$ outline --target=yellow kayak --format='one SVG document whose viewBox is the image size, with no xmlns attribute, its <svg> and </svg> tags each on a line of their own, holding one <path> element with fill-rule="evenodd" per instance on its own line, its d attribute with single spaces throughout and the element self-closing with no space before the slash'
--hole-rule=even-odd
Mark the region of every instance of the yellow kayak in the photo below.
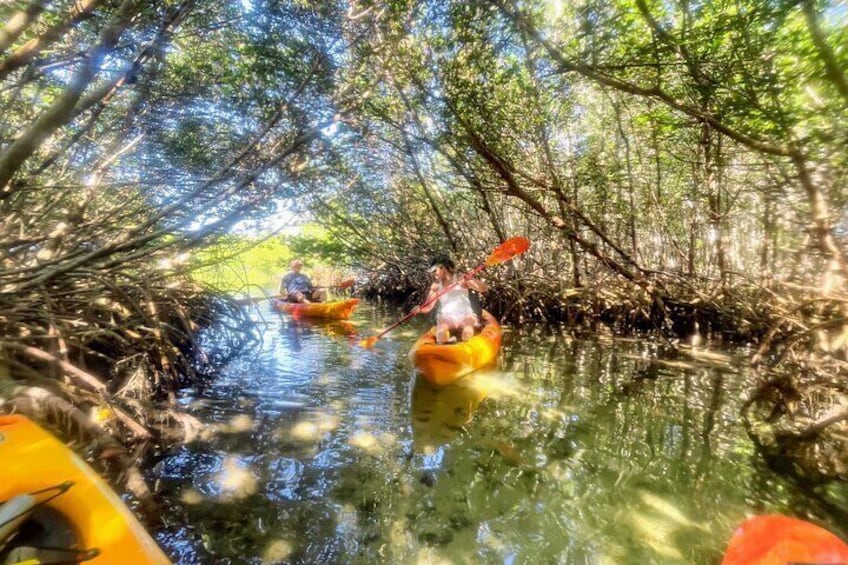
<svg viewBox="0 0 848 565">
<path fill-rule="evenodd" d="M 484 310 L 482 316 L 485 325 L 481 332 L 467 341 L 438 345 L 435 340 L 435 328 L 432 328 L 417 341 L 409 353 L 410 358 L 413 364 L 427 380 L 436 385 L 447 385 L 476 370 L 494 363 L 501 345 L 502 333 L 500 326 L 493 316 Z"/>
<path fill-rule="evenodd" d="M 360 299 L 348 299 L 328 302 L 314 303 L 291 303 L 276 299 L 273 303 L 274 308 L 281 312 L 288 313 L 296 317 L 319 318 L 327 319 L 344 320 L 349 317 L 358 303 Z"/>
<path fill-rule="evenodd" d="M 81 459 L 62 443 L 29 419 L 20 415 L 0 416 L 0 508 L 0 535 L 7 540 L 6 547 L 0 539 L 0 560 L 7 563 L 82 562 L 94 564 L 167 564 L 171 562 L 114 491 Z"/>
</svg>

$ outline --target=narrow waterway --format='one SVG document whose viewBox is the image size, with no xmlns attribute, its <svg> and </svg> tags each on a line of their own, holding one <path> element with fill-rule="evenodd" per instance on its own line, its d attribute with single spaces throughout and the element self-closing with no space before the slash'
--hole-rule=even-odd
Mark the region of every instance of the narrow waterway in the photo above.
<svg viewBox="0 0 848 565">
<path fill-rule="evenodd" d="M 416 377 L 406 355 L 424 325 L 407 323 L 369 351 L 358 346 L 358 340 L 395 321 L 400 314 L 362 304 L 350 322 L 300 322 L 265 311 L 264 344 L 231 364 L 223 375 L 202 392 L 184 396 L 185 409 L 203 423 L 192 442 L 163 458 L 155 468 L 154 483 L 165 503 L 168 525 L 155 535 L 175 563 L 717 563 L 733 529 L 746 515 L 773 511 L 807 515 L 826 525 L 830 519 L 815 499 L 762 465 L 739 420 L 739 409 L 751 385 L 743 366 L 749 352 L 697 351 L 688 356 L 652 341 L 599 339 L 576 340 L 539 330 L 507 330 L 499 366 L 437 390 Z M 834 487 L 838 499 L 848 499 L 844 485 Z"/>
</svg>

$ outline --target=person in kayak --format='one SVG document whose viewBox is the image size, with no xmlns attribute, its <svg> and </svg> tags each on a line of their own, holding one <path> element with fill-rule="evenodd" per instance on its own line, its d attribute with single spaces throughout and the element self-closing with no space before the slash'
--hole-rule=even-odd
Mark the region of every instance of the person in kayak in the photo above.
<svg viewBox="0 0 848 565">
<path fill-rule="evenodd" d="M 479 323 L 479 317 L 474 308 L 469 293 L 469 289 L 482 294 L 488 290 L 488 284 L 474 278 L 463 280 L 455 274 L 456 267 L 454 262 L 449 256 L 439 255 L 431 261 L 429 270 L 433 275 L 435 279 L 431 286 L 425 303 L 426 307 L 416 306 L 413 310 L 416 314 L 429 312 L 438 305 L 436 320 L 436 341 L 439 345 L 450 341 L 451 333 L 458 331 L 462 341 L 466 341 L 473 337 L 475 328 Z M 428 304 L 438 293 L 457 282 L 459 283 L 440 297 L 438 301 Z"/>
<path fill-rule="evenodd" d="M 326 300 L 326 289 L 313 286 L 309 277 L 301 272 L 304 263 L 299 259 L 294 259 L 290 264 L 290 271 L 282 277 L 278 294 L 285 295 L 287 302 L 303 303 L 322 302 Z"/>
</svg>

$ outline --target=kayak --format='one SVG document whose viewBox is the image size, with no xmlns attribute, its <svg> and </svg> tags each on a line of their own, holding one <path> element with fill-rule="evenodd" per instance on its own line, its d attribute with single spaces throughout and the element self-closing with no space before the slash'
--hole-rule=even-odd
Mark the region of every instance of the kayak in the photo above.
<svg viewBox="0 0 848 565">
<path fill-rule="evenodd" d="M 792 563 L 818 563 L 825 564 L 848 563 L 848 545 L 832 533 L 810 522 L 782 515 L 775 514 L 755 516 L 744 521 L 735 531 L 730 541 L 722 561 L 722 565 L 766 565 Z"/>
<path fill-rule="evenodd" d="M 349 317 L 358 303 L 360 299 L 348 299 L 328 302 L 314 303 L 292 303 L 280 300 L 274 300 L 272 304 L 276 310 L 298 317 L 318 318 L 329 319 L 344 320 Z"/>
<path fill-rule="evenodd" d="M 96 565 L 125 563 L 166 564 L 171 562 L 119 497 L 96 472 L 67 447 L 38 425 L 22 415 L 0 416 L 0 536 L 8 541 L 6 548 L 0 538 L 0 563 L 83 562 Z"/>
<path fill-rule="evenodd" d="M 471 375 L 467 378 L 446 386 L 437 386 L 432 384 L 420 374 L 415 380 L 411 398 L 411 420 L 413 436 L 413 445 L 416 450 L 425 452 L 447 442 L 455 436 L 460 428 L 470 422 L 475 411 L 488 394 L 487 380 L 481 375 Z"/>
<path fill-rule="evenodd" d="M 442 386 L 447 385 L 476 370 L 494 363 L 501 345 L 502 333 L 501 327 L 492 315 L 484 310 L 482 314 L 484 326 L 481 332 L 467 341 L 438 345 L 436 341 L 436 328 L 432 328 L 418 339 L 410 351 L 409 356 L 413 364 L 427 380 L 434 384 Z"/>
</svg>

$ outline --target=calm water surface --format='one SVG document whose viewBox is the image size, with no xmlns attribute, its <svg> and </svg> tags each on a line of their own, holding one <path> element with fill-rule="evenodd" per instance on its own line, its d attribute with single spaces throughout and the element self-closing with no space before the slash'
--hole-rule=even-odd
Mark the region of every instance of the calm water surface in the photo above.
<svg viewBox="0 0 848 565">
<path fill-rule="evenodd" d="M 770 511 L 804 512 L 826 524 L 829 518 L 812 499 L 768 470 L 755 453 L 739 419 L 739 408 L 751 384 L 743 368 L 748 352 L 702 351 L 691 358 L 655 342 L 611 339 L 576 340 L 539 331 L 507 331 L 499 367 L 464 378 L 457 386 L 437 389 L 416 378 L 406 353 L 424 326 L 413 322 L 397 329 L 370 351 L 356 344 L 400 316 L 363 304 L 350 322 L 302 323 L 264 311 L 264 344 L 231 364 L 206 390 L 182 398 L 186 410 L 202 423 L 192 442 L 165 457 L 155 468 L 155 485 L 166 504 L 168 524 L 156 537 L 175 563 L 718 563 L 730 532 L 748 514 Z"/>
</svg>

